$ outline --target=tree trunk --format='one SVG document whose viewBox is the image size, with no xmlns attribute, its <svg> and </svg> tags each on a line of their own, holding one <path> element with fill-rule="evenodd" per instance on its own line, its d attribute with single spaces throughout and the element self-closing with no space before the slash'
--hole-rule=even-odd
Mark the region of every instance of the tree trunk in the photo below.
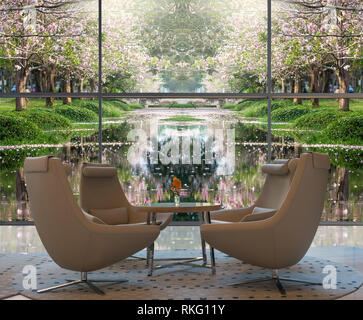
<svg viewBox="0 0 363 320">
<path fill-rule="evenodd" d="M 93 78 L 91 79 L 90 80 L 90 89 L 92 93 L 95 92 L 96 92 L 96 82 Z"/>
<path fill-rule="evenodd" d="M 4 73 L 4 69 L 2 69 L 2 74 L 1 72 L 2 77 L 1 92 L 1 93 L 5 93 L 5 82 Z"/>
<path fill-rule="evenodd" d="M 294 82 L 294 93 L 301 93 L 302 81 L 300 77 L 298 76 L 296 76 Z M 300 98 L 294 98 L 293 101 L 294 104 L 302 104 L 302 99 Z"/>
<path fill-rule="evenodd" d="M 23 169 L 16 169 L 16 200 L 19 201 L 26 201 L 27 199 L 27 195 L 24 178 L 23 171 Z"/>
<path fill-rule="evenodd" d="M 36 92 L 44 92 L 44 84 L 42 78 L 42 70 L 38 69 L 34 71 L 35 86 Z"/>
<path fill-rule="evenodd" d="M 19 70 L 16 71 L 16 92 L 18 93 L 22 93 L 26 92 L 26 85 L 27 71 L 25 66 L 21 66 Z M 26 98 L 18 97 L 16 99 L 16 111 L 21 111 L 26 109 Z"/>
<path fill-rule="evenodd" d="M 29 220 L 30 216 L 29 215 L 29 211 L 27 206 L 27 202 L 28 198 L 26 188 L 25 186 L 24 173 L 23 169 L 16 169 L 16 189 L 17 211 L 17 218 L 21 220 Z"/>
<path fill-rule="evenodd" d="M 330 93 L 330 89 L 329 84 L 331 83 L 329 83 L 331 76 L 331 72 L 329 70 L 325 70 L 323 73 L 322 86 L 322 92 L 325 93 Z"/>
<path fill-rule="evenodd" d="M 74 82 L 75 82 L 72 78 L 70 81 L 71 90 L 71 94 L 72 93 L 76 92 L 74 90 L 75 85 Z"/>
<path fill-rule="evenodd" d="M 96 92 L 96 82 L 93 78 L 91 79 L 90 80 L 90 89 L 92 93 L 95 92 Z M 91 100 L 94 100 L 94 98 L 91 98 Z"/>
<path fill-rule="evenodd" d="M 84 83 L 84 79 L 82 77 L 79 81 L 78 92 L 81 92 L 79 93 L 83 92 Z"/>
<path fill-rule="evenodd" d="M 55 80 L 55 66 L 53 65 L 51 65 L 46 68 L 47 87 L 47 93 L 54 93 L 56 89 Z M 54 97 L 47 97 L 46 100 L 46 106 L 48 107 L 52 107 L 54 104 Z"/>
<path fill-rule="evenodd" d="M 287 88 L 286 81 L 287 80 L 283 79 L 281 80 L 282 92 L 283 93 L 287 93 Z"/>
<path fill-rule="evenodd" d="M 63 80 L 63 92 L 66 93 L 71 93 L 71 89 L 70 74 L 67 70 Z M 63 100 L 63 104 L 68 105 L 72 103 L 72 101 L 71 97 L 64 97 Z"/>
<path fill-rule="evenodd" d="M 339 92 L 342 93 L 349 93 L 349 72 L 342 67 L 340 67 L 337 73 L 337 75 L 339 83 Z M 345 111 L 349 111 L 349 99 L 345 98 L 341 99 L 339 99 L 339 109 Z"/>
<path fill-rule="evenodd" d="M 349 170 L 348 170 L 344 168 L 337 168 L 338 176 L 338 186 L 336 195 L 337 205 L 336 211 L 337 219 L 338 221 L 345 220 L 346 220 L 348 212 L 348 201 L 347 203 L 349 196 Z"/>
<path fill-rule="evenodd" d="M 310 71 L 310 92 L 313 93 L 317 93 L 320 91 L 319 88 L 319 70 L 314 66 L 313 65 Z M 319 99 L 317 98 L 312 98 L 311 101 L 313 107 L 318 107 L 319 105 Z"/>
</svg>

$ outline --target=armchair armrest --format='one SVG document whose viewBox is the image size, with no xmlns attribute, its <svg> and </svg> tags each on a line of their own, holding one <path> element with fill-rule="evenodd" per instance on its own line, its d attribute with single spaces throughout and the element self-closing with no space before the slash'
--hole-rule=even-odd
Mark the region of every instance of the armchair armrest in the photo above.
<svg viewBox="0 0 363 320">
<path fill-rule="evenodd" d="M 274 268 L 276 264 L 275 257 L 275 250 L 274 231 L 271 223 L 271 219 L 260 221 L 242 223 L 244 222 L 220 224 L 205 224 L 200 227 L 202 238 L 213 247 L 233 257 L 254 265 L 265 265 Z"/>
<path fill-rule="evenodd" d="M 211 220 L 219 220 L 229 222 L 239 222 L 245 216 L 252 213 L 253 209 L 253 206 L 249 207 L 241 208 L 228 209 L 224 209 L 216 211 L 211 212 Z"/>
<path fill-rule="evenodd" d="M 245 216 L 244 217 L 241 221 L 241 222 L 256 221 L 264 220 L 272 217 L 276 212 L 276 210 L 274 210 L 272 211 L 267 212 L 255 213 L 249 214 Z"/>
</svg>

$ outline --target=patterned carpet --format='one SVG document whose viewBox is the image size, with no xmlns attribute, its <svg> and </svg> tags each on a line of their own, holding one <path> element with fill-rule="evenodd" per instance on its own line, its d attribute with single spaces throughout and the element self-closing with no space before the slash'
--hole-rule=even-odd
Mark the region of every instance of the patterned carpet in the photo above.
<svg viewBox="0 0 363 320">
<path fill-rule="evenodd" d="M 36 267 L 38 289 L 49 287 L 66 282 L 66 279 L 79 280 L 79 273 L 63 269 L 56 265 L 47 254 L 0 254 L 0 298 L 19 293 L 33 299 L 104 299 L 147 300 L 152 299 L 211 300 L 229 299 L 227 300 L 280 299 L 335 299 L 355 291 L 362 285 L 363 277 L 359 272 L 348 266 L 327 260 L 306 256 L 297 265 L 279 271 L 280 276 L 309 280 L 322 283 L 324 277 L 323 268 L 328 265 L 335 266 L 337 273 L 337 289 L 324 289 L 322 285 L 312 285 L 289 282 L 282 282 L 287 294 L 282 296 L 272 281 L 255 283 L 246 285 L 231 285 L 231 284 L 259 278 L 270 275 L 270 271 L 265 269 L 249 265 L 216 251 L 217 274 L 212 276 L 209 269 L 184 266 L 175 266 L 155 271 L 153 277 L 148 277 L 145 265 L 145 261 L 136 259 L 127 259 L 109 267 L 96 272 L 89 273 L 89 279 L 124 279 L 128 282 L 113 284 L 100 282 L 96 285 L 107 293 L 103 296 L 96 294 L 84 284 L 69 287 L 50 292 L 40 294 L 33 290 L 24 290 L 23 285 L 24 277 L 22 273 L 24 266 L 29 265 Z M 200 251 L 186 250 L 177 250 L 171 251 L 161 250 L 156 252 L 156 258 L 175 257 L 179 256 L 188 257 L 199 255 Z M 145 256 L 145 252 L 140 252 L 139 256 Z"/>
</svg>

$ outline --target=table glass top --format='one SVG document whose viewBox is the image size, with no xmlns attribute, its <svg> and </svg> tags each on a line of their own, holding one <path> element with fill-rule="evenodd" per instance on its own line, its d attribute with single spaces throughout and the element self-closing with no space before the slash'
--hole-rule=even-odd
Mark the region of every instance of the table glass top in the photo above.
<svg viewBox="0 0 363 320">
<path fill-rule="evenodd" d="M 154 203 L 139 205 L 136 207 L 165 207 L 169 208 L 192 207 L 209 207 L 213 206 L 218 207 L 222 205 L 218 203 L 214 203 L 196 202 L 182 202 L 178 204 L 176 204 L 171 202 L 169 203 Z"/>
</svg>

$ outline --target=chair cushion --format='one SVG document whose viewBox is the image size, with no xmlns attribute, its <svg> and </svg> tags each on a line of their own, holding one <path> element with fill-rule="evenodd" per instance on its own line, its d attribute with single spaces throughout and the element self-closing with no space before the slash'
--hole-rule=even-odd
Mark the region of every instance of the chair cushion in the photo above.
<svg viewBox="0 0 363 320">
<path fill-rule="evenodd" d="M 119 207 L 121 208 L 103 209 L 91 209 L 90 208 L 89 213 L 96 217 L 100 219 L 107 224 L 112 225 L 123 224 L 127 224 L 129 219 L 128 218 L 127 208 L 123 207 Z"/>
<path fill-rule="evenodd" d="M 273 175 L 287 175 L 289 171 L 288 165 L 287 161 L 286 163 L 278 163 L 266 164 L 262 166 L 262 171 L 265 173 Z"/>
<path fill-rule="evenodd" d="M 252 212 L 251 214 L 244 216 L 241 220 L 241 222 L 251 221 L 255 221 L 264 220 L 273 216 L 277 211 L 276 209 L 264 208 L 259 207 L 255 207 Z"/>
<path fill-rule="evenodd" d="M 102 220 L 88 213 L 83 210 L 82 211 L 83 213 L 88 220 L 93 223 L 101 224 L 105 224 Z"/>
<path fill-rule="evenodd" d="M 50 155 L 47 155 L 49 156 L 34 157 L 30 158 L 29 157 L 25 159 L 24 166 L 24 170 L 26 173 L 43 172 L 47 172 L 48 170 L 48 159 L 54 156 Z"/>
<path fill-rule="evenodd" d="M 117 169 L 113 167 L 105 167 L 93 166 L 95 167 L 89 166 L 87 166 L 83 168 L 83 172 L 82 170 L 84 176 L 94 178 L 100 178 L 111 177 L 117 175 Z"/>
</svg>

